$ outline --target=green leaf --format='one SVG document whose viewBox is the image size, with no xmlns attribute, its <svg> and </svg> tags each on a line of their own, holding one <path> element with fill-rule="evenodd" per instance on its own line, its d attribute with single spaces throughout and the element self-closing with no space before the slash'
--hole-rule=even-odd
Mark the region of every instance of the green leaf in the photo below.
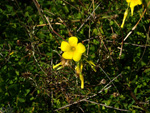
<svg viewBox="0 0 150 113">
<path fill-rule="evenodd" d="M 102 109 L 105 110 L 105 106 L 102 106 Z"/>
<path fill-rule="evenodd" d="M 16 70 L 15 72 L 17 76 L 18 75 L 19 77 L 19 71 Z"/>
<path fill-rule="evenodd" d="M 149 73 L 150 72 L 150 68 L 144 70 L 145 73 Z"/>
<path fill-rule="evenodd" d="M 25 99 L 21 98 L 18 97 L 18 101 L 22 103 L 25 102 Z"/>
</svg>

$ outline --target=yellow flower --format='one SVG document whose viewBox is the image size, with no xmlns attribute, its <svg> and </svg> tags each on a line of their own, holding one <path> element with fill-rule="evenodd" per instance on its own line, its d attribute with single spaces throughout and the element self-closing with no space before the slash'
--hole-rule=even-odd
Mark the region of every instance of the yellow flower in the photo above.
<svg viewBox="0 0 150 113">
<path fill-rule="evenodd" d="M 70 37 L 68 42 L 64 41 L 62 41 L 61 46 L 61 50 L 65 52 L 62 54 L 62 57 L 65 59 L 72 59 L 77 62 L 78 61 L 80 60 L 82 55 L 85 51 L 86 50 L 84 45 L 82 43 L 78 43 L 78 38 L 73 36 L 74 37 Z"/>
<path fill-rule="evenodd" d="M 131 9 L 131 14 L 133 17 L 134 7 L 137 5 L 141 5 L 142 4 L 141 0 L 126 0 L 126 1 L 130 7 Z"/>
</svg>

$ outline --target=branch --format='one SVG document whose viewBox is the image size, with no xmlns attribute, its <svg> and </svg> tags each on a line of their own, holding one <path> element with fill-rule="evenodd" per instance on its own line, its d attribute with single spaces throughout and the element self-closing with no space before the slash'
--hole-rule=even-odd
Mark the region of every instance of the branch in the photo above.
<svg viewBox="0 0 150 113">
<path fill-rule="evenodd" d="M 100 5 L 101 3 L 98 4 L 98 5 L 90 15 L 84 22 L 84 24 L 83 22 L 79 28 L 78 28 L 77 32 L 82 28 L 85 23 L 89 20 L 92 15 L 93 17 L 93 15 L 95 11 Z"/>
<path fill-rule="evenodd" d="M 146 7 L 144 11 L 142 14 L 142 15 L 139 20 L 129 33 L 127 35 L 124 39 L 123 41 L 125 41 L 131 34 L 136 28 L 139 23 L 144 15 L 146 11 Z M 149 1 L 149 3 L 150 3 L 150 2 Z"/>
<path fill-rule="evenodd" d="M 35 51 L 33 44 L 31 44 L 32 48 L 33 49 L 32 54 L 36 62 L 43 73 L 47 76 L 47 74 L 42 68 L 38 62 L 38 60 L 36 58 L 35 53 L 34 55 Z"/>
<path fill-rule="evenodd" d="M 110 108 L 121 111 L 131 112 L 131 111 L 124 109 L 116 108 L 112 106 L 107 106 L 107 105 L 95 102 L 94 101 L 86 100 L 88 102 L 99 105 L 103 106 L 107 108 Z"/>
<path fill-rule="evenodd" d="M 72 103 L 59 108 L 53 111 L 57 111 L 65 108 L 73 105 L 81 102 L 86 101 L 96 96 L 105 90 L 111 87 L 110 85 L 109 87 L 110 84 L 120 76 L 121 76 L 121 73 L 118 75 L 106 85 L 101 89 L 98 93 L 88 97 L 80 100 L 78 101 L 76 101 Z"/>
</svg>

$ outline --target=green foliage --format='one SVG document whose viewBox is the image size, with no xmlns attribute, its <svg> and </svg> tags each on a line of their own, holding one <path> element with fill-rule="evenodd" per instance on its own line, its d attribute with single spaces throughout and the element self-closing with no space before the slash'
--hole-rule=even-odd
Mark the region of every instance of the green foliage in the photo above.
<svg viewBox="0 0 150 113">
<path fill-rule="evenodd" d="M 38 0 L 38 4 L 35 0 L 19 0 L 1 0 L 0 5 L 0 76 L 0 112 L 6 112 L 10 113 L 17 112 L 23 112 L 27 113 L 38 112 L 50 113 L 55 111 L 60 113 L 64 112 L 86 112 L 119 113 L 127 110 L 134 113 L 145 112 L 150 112 L 149 102 L 150 100 L 150 59 L 150 39 L 149 34 L 150 30 L 149 26 L 150 24 L 148 0 L 144 0 L 143 5 L 136 6 L 134 12 L 134 16 L 128 16 L 123 29 L 119 28 L 122 22 L 124 12 L 128 6 L 125 0 L 123 1 L 106 0 L 104 1 L 100 0 L 96 1 L 92 0 L 48 0 Z M 83 65 L 82 73 L 84 77 L 85 84 L 84 89 L 80 89 L 80 79 L 75 73 L 74 67 L 77 65 L 74 61 L 69 61 L 68 65 L 59 70 L 52 69 L 53 64 L 57 64 L 62 61 L 61 54 L 60 45 L 62 41 L 66 40 L 71 36 L 75 36 L 86 46 L 86 51 L 82 57 Z M 111 83 L 107 89 L 102 90 L 103 87 L 116 77 L 117 75 L 119 77 Z M 129 36 L 126 41 L 123 42 L 124 39 L 136 24 L 138 25 Z M 141 16 L 144 11 L 145 7 L 147 10 L 143 17 Z M 143 19 L 137 24 L 139 18 Z"/>
</svg>

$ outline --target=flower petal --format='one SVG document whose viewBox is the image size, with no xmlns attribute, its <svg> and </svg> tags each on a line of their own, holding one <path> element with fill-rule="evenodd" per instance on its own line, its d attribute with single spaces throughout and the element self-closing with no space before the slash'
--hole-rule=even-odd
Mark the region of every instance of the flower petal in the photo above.
<svg viewBox="0 0 150 113">
<path fill-rule="evenodd" d="M 126 0 L 126 2 L 130 3 L 132 1 L 130 0 Z"/>
<path fill-rule="evenodd" d="M 86 50 L 85 46 L 81 43 L 78 43 L 77 48 L 77 50 L 76 51 L 80 53 L 84 53 Z"/>
<path fill-rule="evenodd" d="M 61 50 L 64 51 L 69 51 L 71 47 L 70 46 L 68 42 L 64 41 L 62 41 L 61 44 Z"/>
<path fill-rule="evenodd" d="M 127 0 L 125 1 L 129 4 L 127 5 L 130 6 L 131 10 L 131 16 L 133 16 L 134 8 L 136 5 L 141 5 L 142 3 L 142 1 L 140 0 Z"/>
<path fill-rule="evenodd" d="M 74 37 L 70 37 L 69 40 L 69 44 L 72 46 L 77 46 L 78 40 L 78 38 L 73 36 Z"/>
<path fill-rule="evenodd" d="M 130 3 L 131 8 L 132 6 L 141 5 L 142 3 L 142 1 L 140 0 L 131 0 Z"/>
<path fill-rule="evenodd" d="M 67 52 L 69 51 L 65 52 L 62 54 L 62 57 L 65 59 L 72 59 L 74 54 L 72 51 Z"/>
<path fill-rule="evenodd" d="M 76 52 L 74 52 L 73 59 L 73 60 L 77 62 L 78 61 L 81 59 L 82 53 Z"/>
<path fill-rule="evenodd" d="M 141 0 L 135 0 L 137 1 L 133 0 L 130 2 L 131 14 L 131 16 L 133 16 L 134 8 L 136 5 L 141 5 L 142 4 Z"/>
</svg>

